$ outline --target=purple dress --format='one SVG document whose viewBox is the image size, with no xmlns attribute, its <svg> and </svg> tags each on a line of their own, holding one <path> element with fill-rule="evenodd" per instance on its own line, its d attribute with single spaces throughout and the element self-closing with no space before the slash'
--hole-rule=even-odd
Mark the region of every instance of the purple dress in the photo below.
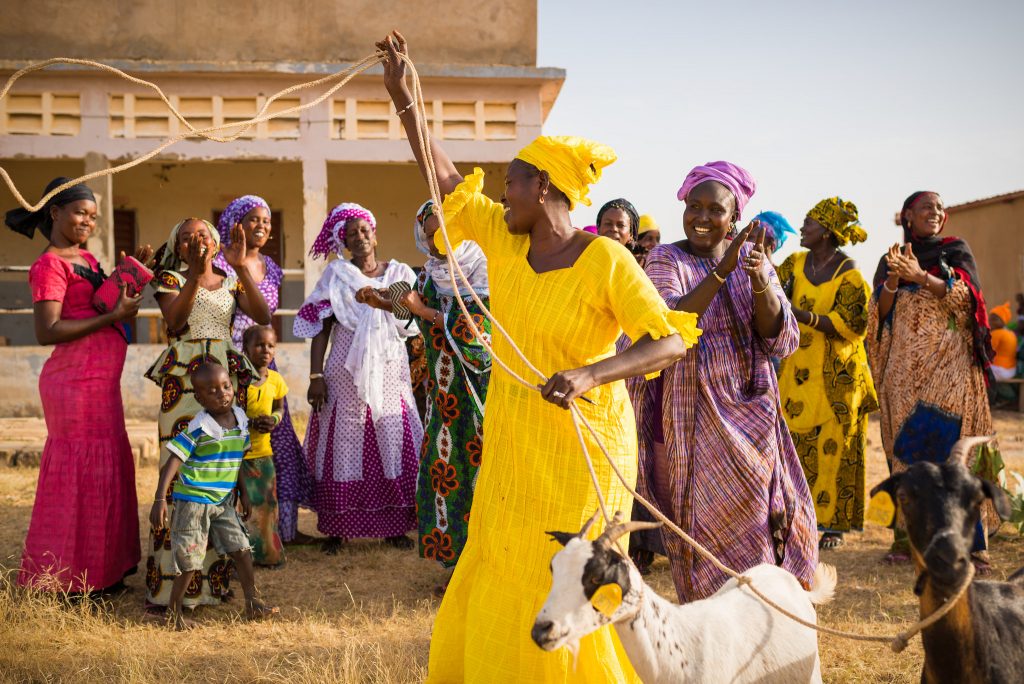
<svg viewBox="0 0 1024 684">
<path fill-rule="evenodd" d="M 761 563 L 777 564 L 792 573 L 808 587 L 817 564 L 816 521 L 809 489 L 781 410 L 777 381 L 769 360 L 774 356 L 785 357 L 796 351 L 801 333 L 773 269 L 770 284 L 783 305 L 783 330 L 774 338 L 762 338 L 753 330 L 753 295 L 748 277 L 739 268 L 730 275 L 698 322 L 703 334 L 684 359 L 662 371 L 663 393 L 660 407 L 650 400 L 657 395 L 638 385 L 632 397 L 645 428 L 640 428 L 640 472 L 637 488 L 647 497 L 657 489 L 666 490 L 668 501 L 659 502 L 666 514 L 731 568 L 741 572 Z M 694 289 L 717 264 L 717 260 L 697 257 L 674 244 L 656 246 L 647 257 L 646 272 L 668 305 L 674 308 L 684 294 Z M 672 533 L 663 535 L 680 601 L 708 598 L 729 578 Z M 662 426 L 666 463 L 655 463 L 653 443 L 658 419 Z M 668 480 L 653 487 L 652 478 L 663 472 Z M 752 248 L 745 244 L 740 254 L 746 256 Z"/>
<path fill-rule="evenodd" d="M 289 542 L 296 537 L 299 506 L 310 507 L 312 495 L 312 479 L 311 470 L 306 460 L 304 451 L 297 437 L 290 415 L 286 398 L 283 402 L 283 418 L 271 434 L 271 444 L 276 475 L 279 504 L 279 529 L 282 541 Z M 278 309 L 283 275 L 282 269 L 269 257 L 261 255 L 265 265 L 265 278 L 257 285 L 272 313 Z M 244 331 L 256 322 L 237 308 L 232 325 L 232 340 L 236 348 L 243 351 L 242 338 Z M 233 277 L 235 272 L 224 259 L 223 254 L 217 254 L 214 264 Z M 276 362 L 271 362 L 270 369 L 277 370 Z"/>
</svg>

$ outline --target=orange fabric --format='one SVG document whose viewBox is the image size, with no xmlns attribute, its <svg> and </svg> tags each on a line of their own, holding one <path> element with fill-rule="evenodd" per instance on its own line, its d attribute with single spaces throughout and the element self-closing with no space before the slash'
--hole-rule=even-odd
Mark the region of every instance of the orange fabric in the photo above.
<svg viewBox="0 0 1024 684">
<path fill-rule="evenodd" d="M 1016 335 L 1011 331 L 1003 327 L 1002 329 L 992 330 L 991 335 L 992 346 L 995 351 L 995 356 L 992 362 L 994 365 L 1006 368 L 1016 368 L 1017 342 Z"/>
</svg>

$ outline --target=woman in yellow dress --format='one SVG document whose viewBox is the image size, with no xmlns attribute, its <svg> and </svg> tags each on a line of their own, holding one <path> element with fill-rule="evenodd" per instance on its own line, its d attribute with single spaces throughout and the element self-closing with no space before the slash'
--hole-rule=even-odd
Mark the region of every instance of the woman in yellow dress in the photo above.
<svg viewBox="0 0 1024 684">
<path fill-rule="evenodd" d="M 820 201 L 808 214 L 800 231 L 801 245 L 808 250 L 788 256 L 777 272 L 791 303 L 801 331 L 799 350 L 781 362 L 779 388 L 785 417 L 812 494 L 818 526 L 823 533 L 818 548 L 831 549 L 841 545 L 844 532 L 863 529 L 864 511 L 866 430 L 868 414 L 879 407 L 868 365 L 864 344 L 868 320 L 867 308 L 871 290 L 853 261 L 839 247 L 864 241 L 866 234 L 858 221 L 857 206 L 836 196 Z"/>
<path fill-rule="evenodd" d="M 578 530 L 599 505 L 567 406 L 583 394 L 591 401 L 577 404 L 601 437 L 610 454 L 629 480 L 635 480 L 637 459 L 636 429 L 623 378 L 658 371 L 681 357 L 698 336 L 695 315 L 669 311 L 628 250 L 618 243 L 572 228 L 568 211 L 578 203 L 589 205 L 588 187 L 615 158 L 610 148 L 583 139 L 541 137 L 522 150 L 507 169 L 502 204 L 482 195 L 483 173 L 478 168 L 464 180 L 438 144 L 431 142 L 449 235 L 454 245 L 463 239 L 475 240 L 488 257 L 492 312 L 537 367 L 550 378 L 540 393 L 522 386 L 500 369 L 492 375 L 484 415 L 482 460 L 469 519 L 468 540 L 436 618 L 431 644 L 428 682 L 619 682 L 637 679 L 612 629 L 607 627 L 581 640 L 576 658 L 567 651 L 545 652 L 531 641 L 530 629 L 551 585 L 549 561 L 560 546 L 545 533 L 549 530 Z M 405 41 L 396 33 L 377 45 L 388 54 L 384 80 L 423 171 L 414 105 L 397 51 L 405 52 Z M 589 434 L 586 440 L 608 510 L 630 512 L 633 501 Z M 527 379 L 537 379 L 513 353 L 509 342 L 496 333 L 493 342 L 496 355 Z M 636 342 L 626 353 L 615 355 L 615 342 L 623 330 Z M 443 249 L 440 232 L 434 240 Z"/>
</svg>

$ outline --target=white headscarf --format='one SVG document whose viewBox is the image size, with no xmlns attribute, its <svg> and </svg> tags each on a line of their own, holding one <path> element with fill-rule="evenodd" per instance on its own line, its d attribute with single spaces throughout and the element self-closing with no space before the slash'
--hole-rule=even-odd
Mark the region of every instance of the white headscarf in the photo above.
<svg viewBox="0 0 1024 684">
<path fill-rule="evenodd" d="M 294 320 L 293 331 L 298 338 L 313 338 L 322 330 L 322 321 L 333 314 L 338 324 L 354 332 L 353 339 L 345 357 L 344 366 L 354 379 L 359 397 L 368 404 L 374 417 L 380 417 L 383 404 L 383 369 L 385 361 L 407 360 L 404 338 L 417 335 L 419 331 L 416 323 L 398 320 L 390 313 L 355 301 L 355 293 L 363 287 L 386 288 L 400 280 L 415 286 L 416 275 L 408 265 L 394 260 L 389 262 L 384 274 L 375 280 L 368 277 L 347 259 L 337 259 L 330 262 L 313 291 L 306 299 Z"/>
<path fill-rule="evenodd" d="M 453 274 L 459 285 L 459 292 L 464 297 L 469 295 L 469 291 L 457 273 L 449 274 L 447 259 L 434 257 L 430 252 L 430 242 L 425 233 L 424 222 L 432 213 L 434 208 L 433 200 L 428 200 L 418 209 L 414 225 L 414 235 L 417 249 L 429 257 L 422 268 L 433 282 L 439 294 L 447 296 L 454 296 Z M 454 258 L 461 267 L 473 289 L 479 297 L 487 297 L 489 293 L 489 284 L 486 258 L 480 247 L 473 241 L 465 240 L 455 249 Z"/>
</svg>

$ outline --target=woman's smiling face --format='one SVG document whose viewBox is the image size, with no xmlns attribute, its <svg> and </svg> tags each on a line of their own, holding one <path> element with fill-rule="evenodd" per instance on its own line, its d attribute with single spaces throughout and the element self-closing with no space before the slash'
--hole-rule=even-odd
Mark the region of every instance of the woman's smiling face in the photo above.
<svg viewBox="0 0 1024 684">
<path fill-rule="evenodd" d="M 690 190 L 685 200 L 685 208 L 683 216 L 684 232 L 695 254 L 702 256 L 715 255 L 732 229 L 735 216 L 735 199 L 730 191 L 723 185 L 715 181 L 704 181 Z"/>
</svg>

